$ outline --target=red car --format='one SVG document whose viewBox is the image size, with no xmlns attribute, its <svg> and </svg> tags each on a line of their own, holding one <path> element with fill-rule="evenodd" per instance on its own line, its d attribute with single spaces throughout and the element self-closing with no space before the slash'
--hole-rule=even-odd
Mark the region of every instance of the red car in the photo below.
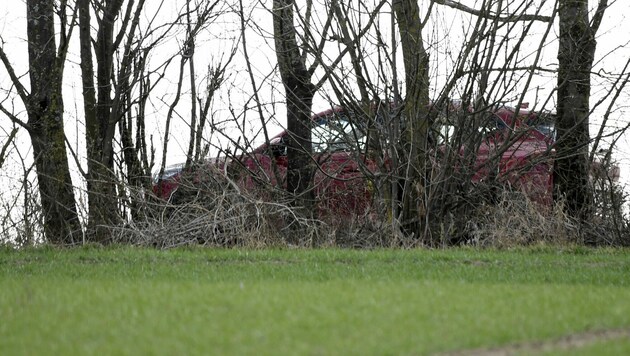
<svg viewBox="0 0 630 356">
<path fill-rule="evenodd" d="M 504 183 L 524 192 L 534 200 L 543 204 L 551 204 L 553 183 L 553 126 L 547 122 L 539 122 L 537 114 L 527 110 L 502 107 L 491 112 L 491 129 L 486 133 L 476 153 L 473 182 L 480 182 L 490 177 L 496 168 L 498 176 Z M 313 116 L 312 142 L 313 160 L 317 163 L 313 183 L 319 213 L 335 215 L 362 214 L 369 212 L 374 188 L 367 176 L 382 169 L 365 155 L 366 135 L 364 128 L 357 124 L 344 109 L 338 107 Z M 287 162 L 285 141 L 288 133 L 284 131 L 250 153 L 229 159 L 215 159 L 208 161 L 206 169 L 197 169 L 193 174 L 192 182 L 204 180 L 198 175 L 213 174 L 224 174 L 230 171 L 239 171 L 234 182 L 242 189 L 251 190 L 267 185 L 281 187 L 285 185 Z M 160 197 L 168 200 L 177 189 L 184 174 L 182 164 L 166 168 L 162 177 L 154 179 L 153 192 Z M 442 143 L 442 148 L 447 147 L 447 143 Z"/>
<path fill-rule="evenodd" d="M 476 164 L 474 170 L 473 182 L 482 181 L 493 174 L 489 169 L 493 170 L 498 181 L 524 193 L 532 200 L 546 206 L 551 206 L 553 202 L 553 167 L 555 152 L 553 145 L 555 141 L 555 128 L 549 114 L 541 114 L 526 110 L 526 103 L 524 108 L 501 107 L 492 111 L 489 120 L 494 129 L 485 135 L 476 153 Z"/>
<path fill-rule="evenodd" d="M 316 165 L 313 181 L 313 186 L 319 214 L 349 213 L 360 214 L 368 212 L 370 206 L 372 192 L 371 185 L 365 177 L 367 171 L 376 172 L 376 164 L 365 157 L 365 133 L 363 129 L 353 124 L 342 108 L 335 108 L 313 116 L 312 141 L 313 160 Z M 270 186 L 286 187 L 286 172 L 288 163 L 285 144 L 288 133 L 284 131 L 269 140 L 269 144 L 264 144 L 249 153 L 229 158 L 218 158 L 207 161 L 206 167 L 197 168 L 191 173 L 193 185 L 203 180 L 198 174 L 225 174 L 229 172 L 238 172 L 233 180 L 239 187 L 250 191 L 257 190 L 264 195 Z M 187 175 L 183 171 L 183 164 L 167 167 L 161 178 L 154 177 L 153 192 L 162 199 L 169 199 L 178 189 L 181 179 Z"/>
</svg>

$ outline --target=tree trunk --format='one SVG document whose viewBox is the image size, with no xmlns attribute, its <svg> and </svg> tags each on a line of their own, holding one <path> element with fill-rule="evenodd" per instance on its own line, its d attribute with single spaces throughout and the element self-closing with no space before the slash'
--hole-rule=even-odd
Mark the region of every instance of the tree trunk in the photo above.
<svg viewBox="0 0 630 356">
<path fill-rule="evenodd" d="M 558 57 L 559 61 L 558 83 L 557 132 L 557 157 L 554 170 L 554 176 L 557 198 L 566 198 L 566 211 L 571 216 L 583 220 L 590 218 L 592 206 L 592 193 L 589 188 L 588 166 L 589 132 L 589 124 L 590 72 L 592 68 L 596 45 L 595 38 L 595 30 L 590 27 L 588 15 L 588 0 L 560 0 L 559 5 L 560 36 Z"/>
<path fill-rule="evenodd" d="M 310 188 L 313 172 L 311 134 L 311 109 L 315 88 L 311 81 L 311 75 L 307 69 L 299 50 L 296 37 L 293 15 L 294 4 L 292 0 L 273 0 L 273 14 L 275 45 L 279 69 L 286 93 L 287 107 L 287 130 L 289 135 L 287 156 L 288 160 L 287 175 L 287 190 L 292 197 L 294 204 L 308 214 L 312 213 L 313 192 Z"/>
<path fill-rule="evenodd" d="M 47 241 L 56 244 L 73 244 L 81 241 L 81 231 L 78 219 L 67 155 L 63 122 L 62 78 L 63 64 L 57 57 L 55 35 L 53 2 L 46 0 L 27 0 L 27 27 L 29 62 L 29 71 L 31 90 L 27 104 L 29 132 L 32 141 L 35 165 L 37 170 L 38 182 L 44 220 L 44 233 Z"/>
<path fill-rule="evenodd" d="M 429 68 L 428 55 L 424 47 L 422 36 L 422 27 L 419 12 L 418 2 L 414 0 L 395 0 L 393 5 L 401 38 L 405 71 L 406 89 L 403 112 L 405 126 L 401 138 L 400 155 L 403 159 L 399 172 L 401 179 L 401 225 L 406 234 L 418 237 L 424 237 L 424 223 L 426 216 L 426 203 L 424 199 L 424 191 L 426 184 L 426 159 L 429 124 L 428 112 L 429 106 Z"/>
<path fill-rule="evenodd" d="M 86 144 L 88 164 L 87 180 L 88 188 L 88 204 L 89 210 L 88 239 L 99 242 L 107 242 L 109 235 L 101 227 L 115 225 L 120 219 L 117 206 L 117 199 L 113 161 L 113 140 L 116 124 L 114 119 L 113 104 L 111 96 L 112 88 L 111 84 L 113 67 L 114 39 L 114 21 L 122 5 L 122 0 L 109 1 L 103 10 L 103 17 L 99 24 L 95 48 L 97 63 L 97 81 L 98 93 L 95 89 L 92 53 L 91 25 L 89 0 L 79 0 L 80 43 L 84 104 L 86 123 Z"/>
</svg>

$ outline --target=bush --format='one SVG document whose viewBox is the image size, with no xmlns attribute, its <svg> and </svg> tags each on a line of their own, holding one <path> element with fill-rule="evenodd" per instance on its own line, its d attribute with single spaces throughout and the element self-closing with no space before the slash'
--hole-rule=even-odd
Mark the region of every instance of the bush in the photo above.
<svg viewBox="0 0 630 356">
<path fill-rule="evenodd" d="M 331 246 L 355 248 L 392 247 L 414 247 L 429 244 L 435 247 L 463 244 L 501 248 L 539 244 L 567 245 L 572 244 L 630 246 L 630 237 L 627 218 L 609 205 L 596 206 L 597 213 L 590 222 L 580 222 L 573 220 L 565 214 L 563 202 L 557 202 L 551 207 L 542 206 L 519 191 L 511 190 L 495 182 L 484 182 L 473 185 L 463 193 L 461 189 L 450 192 L 429 214 L 428 238 L 403 236 L 395 219 L 388 218 L 386 210 L 378 214 L 372 209 L 361 215 L 345 217 L 323 215 L 319 218 L 307 218 L 291 206 L 290 199 L 284 191 L 267 184 L 255 184 L 246 189 L 237 176 L 227 177 L 223 174 L 205 174 L 203 180 L 198 177 L 183 178 L 169 201 L 147 199 L 142 215 L 131 220 L 125 226 L 112 228 L 112 242 L 166 248 L 192 244 L 209 246 L 262 248 L 271 246 L 300 247 Z M 596 202 L 604 201 L 601 196 Z"/>
</svg>

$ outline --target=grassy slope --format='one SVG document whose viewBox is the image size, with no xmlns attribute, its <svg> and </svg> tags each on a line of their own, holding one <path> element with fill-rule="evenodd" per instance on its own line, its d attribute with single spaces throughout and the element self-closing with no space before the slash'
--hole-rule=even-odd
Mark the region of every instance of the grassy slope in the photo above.
<svg viewBox="0 0 630 356">
<path fill-rule="evenodd" d="M 0 354 L 208 354 L 422 354 L 476 348 L 496 347 L 507 344 L 556 338 L 564 335 L 592 330 L 630 328 L 630 250 L 556 250 L 482 251 L 459 249 L 440 251 L 372 251 L 316 250 L 249 251 L 201 249 L 162 251 L 123 248 L 111 249 L 86 249 L 72 250 L 43 249 L 15 252 L 0 249 Z M 629 352 L 630 343 L 608 342 L 591 347 L 604 351 L 608 344 Z"/>
</svg>

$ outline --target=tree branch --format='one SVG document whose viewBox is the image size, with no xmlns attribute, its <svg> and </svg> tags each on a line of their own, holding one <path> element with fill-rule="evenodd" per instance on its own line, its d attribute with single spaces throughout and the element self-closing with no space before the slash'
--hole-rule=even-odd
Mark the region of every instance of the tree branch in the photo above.
<svg viewBox="0 0 630 356">
<path fill-rule="evenodd" d="M 28 124 L 18 118 L 12 113 L 5 108 L 1 103 L 0 106 L 0 112 L 4 113 L 12 122 L 30 131 L 32 127 Z"/>
<path fill-rule="evenodd" d="M 593 35 L 596 34 L 600 26 L 605 12 L 608 7 L 608 0 L 599 0 L 598 6 L 596 11 L 593 17 L 592 22 L 591 28 Z"/>
<path fill-rule="evenodd" d="M 330 76 L 331 69 L 336 67 L 343 59 L 346 54 L 351 50 L 351 46 L 345 46 L 343 50 L 339 54 L 335 60 L 329 65 L 325 66 L 319 55 L 316 57 L 313 64 L 314 67 L 317 63 L 318 64 L 328 68 L 325 73 L 315 86 L 319 88 L 327 81 Z M 381 1 L 377 5 L 372 13 L 368 19 L 366 24 L 352 41 L 353 46 L 357 46 L 362 38 L 366 35 L 370 29 L 373 23 L 375 22 L 380 9 L 386 4 L 386 1 Z"/>
<path fill-rule="evenodd" d="M 29 94 L 27 92 L 26 88 L 22 85 L 11 64 L 8 58 L 5 53 L 2 45 L 0 45 L 0 59 L 3 63 L 10 77 L 10 78 L 25 106 L 28 106 L 28 98 Z"/>
<path fill-rule="evenodd" d="M 497 19 L 502 22 L 534 21 L 548 22 L 552 22 L 552 17 L 548 16 L 544 16 L 533 14 L 525 14 L 502 16 L 498 14 L 475 9 L 462 4 L 459 2 L 451 0 L 433 0 L 433 2 L 442 5 L 450 7 L 473 15 L 489 19 Z M 606 0 L 599 0 L 602 2 L 606 2 Z"/>
<path fill-rule="evenodd" d="M 0 152 L 0 167 L 2 167 L 6 157 L 6 152 L 16 135 L 18 131 L 18 127 L 14 127 L 2 148 Z"/>
</svg>

